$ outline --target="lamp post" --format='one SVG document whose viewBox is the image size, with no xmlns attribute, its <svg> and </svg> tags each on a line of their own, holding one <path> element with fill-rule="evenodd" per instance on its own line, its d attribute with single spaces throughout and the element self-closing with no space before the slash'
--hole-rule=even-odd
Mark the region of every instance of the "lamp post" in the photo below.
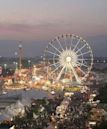
<svg viewBox="0 0 107 129">
<path fill-rule="evenodd" d="M 17 59 L 18 53 L 16 52 L 14 53 L 15 57 L 15 62 L 14 60 L 15 69 L 18 69 L 17 64 L 18 66 Z"/>
<path fill-rule="evenodd" d="M 103 63 L 106 63 L 106 60 L 103 60 Z"/>
<path fill-rule="evenodd" d="M 6 71 L 7 67 L 7 64 L 4 64 L 4 68 Z"/>
<path fill-rule="evenodd" d="M 28 66 L 30 69 L 31 64 L 31 60 L 28 60 Z"/>
<path fill-rule="evenodd" d="M 18 62 L 13 62 L 13 63 L 15 66 L 14 79 L 14 83 L 18 82 L 17 81 L 17 74 L 18 66 Z"/>
<path fill-rule="evenodd" d="M 19 53 L 15 52 L 14 51 L 15 61 L 17 61 L 17 58 L 18 54 Z"/>
<path fill-rule="evenodd" d="M 18 54 L 18 53 L 16 51 L 14 54 L 16 58 Z"/>
<path fill-rule="evenodd" d="M 18 64 L 19 63 L 15 62 L 16 70 L 18 69 Z"/>
<path fill-rule="evenodd" d="M 22 67 L 22 45 L 23 44 L 19 44 L 19 67 L 20 71 Z M 21 41 L 19 42 L 21 43 Z"/>
</svg>

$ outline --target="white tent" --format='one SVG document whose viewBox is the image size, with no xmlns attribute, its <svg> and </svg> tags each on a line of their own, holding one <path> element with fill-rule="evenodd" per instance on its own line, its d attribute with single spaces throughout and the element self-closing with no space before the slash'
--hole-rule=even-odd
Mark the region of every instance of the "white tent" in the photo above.
<svg viewBox="0 0 107 129">
<path fill-rule="evenodd" d="M 14 124 L 13 126 L 8 129 L 15 129 L 15 128 Z"/>
</svg>

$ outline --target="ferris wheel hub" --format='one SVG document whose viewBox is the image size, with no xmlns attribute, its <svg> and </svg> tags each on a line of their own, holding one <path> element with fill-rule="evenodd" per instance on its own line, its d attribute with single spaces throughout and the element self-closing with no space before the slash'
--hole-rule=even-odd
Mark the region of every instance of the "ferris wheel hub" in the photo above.
<svg viewBox="0 0 107 129">
<path fill-rule="evenodd" d="M 66 56 L 66 62 L 70 63 L 72 59 L 72 58 L 68 56 L 67 58 Z"/>
<path fill-rule="evenodd" d="M 77 65 L 77 60 L 78 58 L 76 54 L 73 50 L 65 50 L 61 53 L 60 57 L 59 62 L 60 60 L 60 65 L 65 66 L 67 67 L 65 68 L 70 68 L 72 63 L 73 68 L 74 67 L 78 66 Z"/>
</svg>

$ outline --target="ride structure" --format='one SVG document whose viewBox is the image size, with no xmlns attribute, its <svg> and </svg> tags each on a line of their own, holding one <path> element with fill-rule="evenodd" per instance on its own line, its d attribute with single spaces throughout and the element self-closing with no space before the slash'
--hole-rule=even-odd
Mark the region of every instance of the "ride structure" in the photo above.
<svg viewBox="0 0 107 129">
<path fill-rule="evenodd" d="M 83 39 L 83 38 L 73 34 L 63 34 L 50 41 L 48 44 L 45 50 L 44 55 L 45 60 L 47 68 L 47 74 L 49 79 L 53 79 L 55 81 L 62 81 L 66 78 L 71 82 L 75 82 L 78 84 L 82 84 L 84 80 L 88 77 L 93 65 L 93 53 L 91 48 L 87 42 L 87 41 Z"/>
</svg>

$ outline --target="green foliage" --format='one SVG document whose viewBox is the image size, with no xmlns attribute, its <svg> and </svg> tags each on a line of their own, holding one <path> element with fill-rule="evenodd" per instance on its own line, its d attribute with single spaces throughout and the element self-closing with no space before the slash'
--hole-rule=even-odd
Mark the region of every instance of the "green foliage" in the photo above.
<svg viewBox="0 0 107 129">
<path fill-rule="evenodd" d="M 96 99 L 100 99 L 101 101 L 101 103 L 107 103 L 107 84 L 105 84 L 103 88 L 102 86 L 99 90 L 99 94 L 96 98 Z"/>
<path fill-rule="evenodd" d="M 44 98 L 45 99 L 39 100 L 33 100 L 30 107 L 25 107 L 25 115 L 22 117 L 19 116 L 21 115 L 14 117 L 14 119 L 15 129 L 43 129 L 47 127 L 50 122 L 50 112 L 54 111 L 53 110 L 53 100 L 48 100 Z"/>
<path fill-rule="evenodd" d="M 98 125 L 92 129 L 107 129 L 107 121 L 103 121 L 100 125 Z"/>
</svg>

